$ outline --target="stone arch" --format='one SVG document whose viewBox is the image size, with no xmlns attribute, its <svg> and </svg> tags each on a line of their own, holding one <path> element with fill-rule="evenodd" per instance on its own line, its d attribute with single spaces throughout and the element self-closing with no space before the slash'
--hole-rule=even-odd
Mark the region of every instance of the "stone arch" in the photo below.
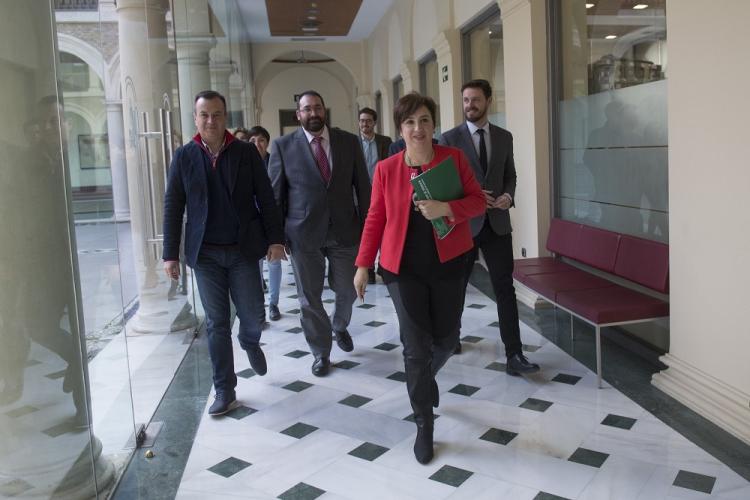
<svg viewBox="0 0 750 500">
<path fill-rule="evenodd" d="M 65 52 L 74 55 L 84 61 L 94 72 L 100 80 L 105 91 L 105 98 L 109 100 L 120 99 L 121 95 L 119 75 L 119 53 L 115 55 L 108 64 L 103 55 L 97 48 L 86 42 L 70 35 L 63 33 L 58 33 L 58 51 Z"/>
<path fill-rule="evenodd" d="M 306 53 L 321 55 L 333 59 L 348 71 L 354 83 L 354 87 L 361 88 L 364 80 L 362 68 L 363 63 L 360 50 L 353 51 L 352 48 L 356 45 L 357 49 L 360 44 L 324 44 L 316 45 L 311 49 L 300 44 L 290 43 L 282 44 L 266 44 L 262 45 L 262 52 L 253 54 L 256 70 L 256 75 L 260 75 L 275 58 L 305 50 Z M 357 52 L 353 56 L 352 52 Z"/>
</svg>

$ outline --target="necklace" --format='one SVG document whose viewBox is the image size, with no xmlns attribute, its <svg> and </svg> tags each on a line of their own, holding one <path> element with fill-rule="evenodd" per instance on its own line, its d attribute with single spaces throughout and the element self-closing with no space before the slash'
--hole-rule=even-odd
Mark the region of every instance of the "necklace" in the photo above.
<svg viewBox="0 0 750 500">
<path fill-rule="evenodd" d="M 415 162 L 411 159 L 406 151 L 404 153 L 404 158 L 407 165 L 412 167 L 419 166 L 430 163 L 434 157 L 435 151 L 434 153 L 434 149 L 431 149 L 429 158 L 424 162 L 423 163 L 419 163 Z"/>
</svg>

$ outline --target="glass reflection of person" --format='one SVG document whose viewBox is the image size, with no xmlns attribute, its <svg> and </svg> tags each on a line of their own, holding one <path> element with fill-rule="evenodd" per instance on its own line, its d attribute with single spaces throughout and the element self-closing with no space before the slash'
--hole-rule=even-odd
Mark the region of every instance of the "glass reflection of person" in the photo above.
<svg viewBox="0 0 750 500">
<path fill-rule="evenodd" d="M 473 247 L 469 220 L 485 211 L 484 195 L 472 172 L 469 162 L 460 149 L 432 144 L 436 107 L 432 99 L 412 92 L 399 99 L 394 109 L 394 122 L 405 141 L 406 150 L 377 163 L 372 182 L 372 198 L 361 241 L 354 283 L 358 296 L 363 300 L 368 281 L 368 271 L 380 249 L 380 266 L 397 314 L 403 350 L 407 390 L 417 427 L 414 452 L 417 461 L 424 464 L 433 458 L 434 407 L 438 406 L 440 394 L 434 377 L 453 352 L 458 342 L 458 328 L 463 300 L 463 271 L 467 254 Z M 463 186 L 464 198 L 446 202 L 431 200 L 412 202 L 413 191 L 410 179 L 420 171 L 431 169 L 448 158 L 453 158 Z M 456 226 L 444 239 L 437 239 L 430 221 L 441 216 L 455 220 Z"/>
<path fill-rule="evenodd" d="M 638 234 L 638 220 L 624 215 L 622 207 L 633 207 L 636 203 L 632 197 L 637 188 L 635 184 L 639 181 L 633 171 L 636 163 L 632 149 L 637 143 L 637 136 L 635 132 L 636 119 L 630 106 L 619 100 L 613 100 L 604 107 L 605 122 L 602 126 L 591 131 L 588 138 L 587 148 L 584 152 L 583 161 L 592 176 L 594 189 L 591 199 L 599 209 L 599 213 L 590 216 L 599 223 L 609 228 L 632 234 Z"/>
<path fill-rule="evenodd" d="M 10 302 L 3 297 L 0 323 L 3 339 L 2 379 L 4 383 L 0 397 L 0 404 L 11 404 L 22 396 L 24 384 L 24 369 L 28 361 L 32 341 L 55 353 L 67 363 L 62 385 L 63 391 L 72 394 L 76 410 L 75 423 L 85 424 L 87 415 L 82 381 L 81 346 L 71 322 L 76 318 L 73 270 L 68 252 L 51 249 L 48 244 L 53 238 L 65 245 L 69 237 L 67 211 L 58 209 L 67 205 L 64 174 L 64 148 L 67 142 L 67 131 L 61 106 L 55 96 L 49 96 L 39 101 L 36 118 L 24 128 L 31 147 L 25 157 L 30 170 L 14 179 L 16 189 L 24 195 L 17 203 L 18 211 L 11 215 L 15 220 L 9 225 L 18 229 L 18 234 L 12 238 L 16 246 L 11 263 L 3 262 L 3 274 L 16 277 L 13 293 L 16 299 Z M 18 269 L 23 269 L 23 274 L 18 274 Z M 7 269 L 10 264 L 16 269 Z"/>
</svg>

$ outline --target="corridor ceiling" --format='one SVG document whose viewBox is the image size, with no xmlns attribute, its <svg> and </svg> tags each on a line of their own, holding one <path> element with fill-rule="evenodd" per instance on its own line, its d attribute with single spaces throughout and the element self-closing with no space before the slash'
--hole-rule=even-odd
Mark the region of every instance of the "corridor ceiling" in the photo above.
<svg viewBox="0 0 750 500">
<path fill-rule="evenodd" d="M 237 2 L 245 26 L 252 42 L 319 41 L 358 41 L 368 38 L 394 1 L 392 0 L 242 0 Z"/>
</svg>

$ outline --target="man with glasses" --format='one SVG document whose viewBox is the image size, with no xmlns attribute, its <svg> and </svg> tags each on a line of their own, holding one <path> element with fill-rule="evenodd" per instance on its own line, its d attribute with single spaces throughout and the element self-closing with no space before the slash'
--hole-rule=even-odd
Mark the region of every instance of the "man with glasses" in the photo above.
<svg viewBox="0 0 750 500">
<path fill-rule="evenodd" d="M 369 107 L 365 107 L 360 110 L 359 115 L 359 122 L 360 139 L 370 180 L 372 180 L 375 168 L 377 162 L 389 156 L 388 151 L 392 141 L 389 137 L 378 134 L 374 132 L 378 117 L 377 112 Z M 377 281 L 374 268 L 368 270 L 368 283 L 373 284 Z"/>
<path fill-rule="evenodd" d="M 326 125 L 326 109 L 321 95 L 311 89 L 300 94 L 296 114 L 301 126 L 298 130 L 274 140 L 270 156 L 269 173 L 277 202 L 283 210 L 287 247 L 290 252 L 300 304 L 301 324 L 307 341 L 314 355 L 312 374 L 324 377 L 330 370 L 330 355 L 333 333 L 340 349 L 346 352 L 353 351 L 353 341 L 347 329 L 351 316 L 356 293 L 352 284 L 355 271 L 354 263 L 357 253 L 361 232 L 370 202 L 370 182 L 361 146 L 356 135 Z M 328 265 L 328 284 L 335 294 L 334 313 L 329 318 L 323 306 L 322 296 L 326 270 L 326 260 Z"/>
</svg>

